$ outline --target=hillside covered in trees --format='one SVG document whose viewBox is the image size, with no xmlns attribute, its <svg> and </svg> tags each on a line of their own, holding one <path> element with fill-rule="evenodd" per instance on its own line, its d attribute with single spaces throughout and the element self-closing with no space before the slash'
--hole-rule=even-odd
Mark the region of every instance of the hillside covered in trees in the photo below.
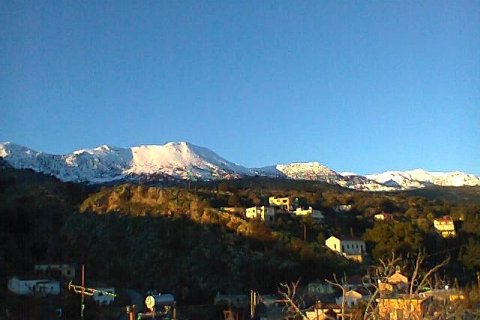
<svg viewBox="0 0 480 320">
<path fill-rule="evenodd" d="M 0 254 L 2 267 L 0 301 L 4 301 L 6 279 L 17 274 L 27 273 L 36 262 L 59 262 L 85 264 L 91 278 L 124 288 L 135 288 L 144 292 L 151 289 L 173 293 L 181 304 L 210 303 L 217 292 L 238 293 L 254 289 L 264 292 L 275 292 L 280 282 L 301 279 L 306 282 L 328 278 L 334 273 L 361 273 L 368 265 L 388 256 L 394 251 L 406 257 L 423 249 L 428 257 L 427 262 L 433 265 L 447 256 L 451 257 L 445 276 L 465 284 L 475 280 L 475 271 L 480 268 L 480 188 L 440 188 L 394 193 L 370 193 L 353 191 L 317 182 L 259 178 L 213 182 L 180 183 L 166 187 L 126 184 L 99 187 L 67 183 L 26 170 L 16 170 L 3 165 L 0 169 Z M 322 223 L 307 217 L 298 218 L 287 214 L 277 216 L 275 224 L 268 226 L 260 221 L 245 219 L 241 210 L 250 206 L 268 204 L 268 196 L 295 196 L 303 207 L 311 206 L 323 211 L 325 218 Z M 325 238 L 337 234 L 355 235 L 367 241 L 369 257 L 362 266 L 333 253 L 324 246 Z M 449 215 L 454 218 L 458 232 L 456 238 L 442 239 L 433 229 L 433 218 Z M 394 223 L 374 222 L 373 215 L 386 211 L 395 217 Z M 334 209 L 339 205 L 351 205 L 351 211 L 339 213 Z"/>
</svg>

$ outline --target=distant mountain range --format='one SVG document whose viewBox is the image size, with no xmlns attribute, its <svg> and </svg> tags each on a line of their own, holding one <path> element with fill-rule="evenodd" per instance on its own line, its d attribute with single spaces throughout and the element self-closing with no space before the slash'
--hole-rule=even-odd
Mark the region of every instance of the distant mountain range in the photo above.
<svg viewBox="0 0 480 320">
<path fill-rule="evenodd" d="M 207 180 L 230 179 L 252 176 L 261 176 L 302 180 L 314 180 L 335 184 L 352 189 L 374 191 L 388 191 L 421 188 L 433 185 L 446 186 L 480 186 L 480 177 L 462 172 L 430 172 L 420 169 L 409 171 L 393 171 L 363 176 L 350 173 L 338 173 L 317 162 L 281 164 L 260 168 L 248 168 L 228 161 L 209 149 L 184 142 L 171 142 L 164 145 L 143 145 L 130 148 L 120 148 L 104 145 L 91 149 L 78 150 L 66 155 L 54 155 L 36 151 L 10 142 L 0 143 L 0 157 L 12 167 L 20 169 L 29 169 L 54 176 L 64 181 L 84 182 L 96 184 L 109 183 L 117 181 L 133 181 L 174 179 L 193 180 Z"/>
</svg>

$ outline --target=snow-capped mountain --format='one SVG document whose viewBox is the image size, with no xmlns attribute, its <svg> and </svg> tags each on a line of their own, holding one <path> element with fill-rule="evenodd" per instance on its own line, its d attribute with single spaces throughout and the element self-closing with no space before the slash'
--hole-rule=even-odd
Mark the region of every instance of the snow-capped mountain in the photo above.
<svg viewBox="0 0 480 320">
<path fill-rule="evenodd" d="M 143 145 L 130 148 L 120 148 L 104 145 L 91 149 L 78 150 L 66 155 L 54 155 L 35 151 L 13 143 L 0 143 L 0 159 L 15 168 L 24 169 L 32 169 L 38 172 L 52 175 L 64 181 L 69 181 L 95 183 L 103 183 L 126 179 L 131 180 L 158 179 L 164 178 L 209 180 L 237 178 L 256 175 L 278 178 L 286 178 L 300 180 L 312 180 L 325 182 L 352 189 L 372 191 L 388 191 L 426 187 L 430 185 L 451 186 L 480 186 L 480 177 L 460 172 L 430 172 L 420 169 L 402 172 L 398 171 L 392 171 L 364 176 L 346 172 L 340 174 L 317 162 L 281 164 L 255 169 L 250 169 L 226 160 L 211 150 L 185 142 L 171 142 L 164 145 Z"/>
<path fill-rule="evenodd" d="M 422 169 L 416 169 L 409 171 L 390 171 L 378 174 L 366 175 L 367 178 L 389 186 L 398 186 L 402 188 L 416 188 L 425 187 L 430 185 L 447 186 L 480 186 L 480 177 L 473 175 L 457 171 L 453 172 L 429 172 Z"/>
<path fill-rule="evenodd" d="M 298 180 L 312 180 L 328 182 L 332 182 L 343 178 L 342 176 L 325 166 L 317 162 L 306 162 L 304 163 L 299 163 L 281 164 L 259 168 L 253 169 L 253 171 L 259 175 L 273 177 L 288 178 Z"/>
<path fill-rule="evenodd" d="M 92 149 L 79 150 L 66 155 L 53 155 L 35 151 L 9 142 L 0 144 L 0 156 L 15 168 L 30 169 L 47 174 L 53 175 L 64 181 L 74 181 L 96 183 L 108 182 L 130 177 L 155 174 L 182 179 L 199 179 L 206 180 L 210 179 L 233 178 L 252 174 L 250 170 L 230 162 L 224 159 L 208 149 L 200 147 L 184 142 L 174 142 L 163 145 L 145 145 L 129 148 L 118 148 L 105 145 Z"/>
<path fill-rule="evenodd" d="M 297 180 L 315 180 L 322 181 L 330 183 L 338 181 L 344 178 L 336 172 L 321 164 L 317 162 L 308 162 L 306 163 L 300 163 L 280 164 L 275 166 L 277 170 L 285 175 L 286 177 Z"/>
<path fill-rule="evenodd" d="M 317 162 L 308 162 L 304 163 L 299 163 L 281 164 L 253 170 L 260 175 L 275 177 L 282 177 L 297 180 L 309 180 L 326 182 L 332 184 L 337 184 L 343 187 L 365 191 L 391 191 L 398 190 L 399 186 L 389 186 L 356 174 L 350 173 L 338 173 L 323 165 Z"/>
</svg>

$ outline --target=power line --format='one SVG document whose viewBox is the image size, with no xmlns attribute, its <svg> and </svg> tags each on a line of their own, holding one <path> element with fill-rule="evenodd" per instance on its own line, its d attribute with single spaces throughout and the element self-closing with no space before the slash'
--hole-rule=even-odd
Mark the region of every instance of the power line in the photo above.
<svg viewBox="0 0 480 320">
<path fill-rule="evenodd" d="M 426 258 L 429 257 L 437 255 L 443 253 L 448 252 L 459 249 L 466 246 L 466 244 L 465 244 L 455 247 L 439 251 L 436 252 L 425 256 Z"/>
</svg>

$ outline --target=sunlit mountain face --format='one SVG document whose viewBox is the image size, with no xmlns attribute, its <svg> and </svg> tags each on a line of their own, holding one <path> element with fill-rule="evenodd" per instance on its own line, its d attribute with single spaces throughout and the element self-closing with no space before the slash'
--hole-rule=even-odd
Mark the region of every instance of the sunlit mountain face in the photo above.
<svg viewBox="0 0 480 320">
<path fill-rule="evenodd" d="M 207 148 L 194 145 L 187 142 L 172 142 L 162 145 L 142 145 L 129 148 L 121 148 L 105 145 L 92 149 L 81 149 L 65 155 L 54 155 L 36 151 L 10 142 L 0 143 L 0 156 L 10 166 L 20 169 L 29 169 L 54 176 L 64 181 L 84 182 L 94 184 L 108 183 L 125 179 L 134 180 L 142 180 L 146 177 L 168 178 L 187 180 L 210 180 L 233 179 L 258 175 L 268 177 L 320 181 L 353 189 L 371 191 L 389 191 L 421 188 L 433 185 L 444 186 L 480 186 L 480 177 L 462 172 L 429 172 L 422 169 L 407 171 L 391 171 L 378 174 L 362 175 L 350 173 L 338 173 L 318 162 L 301 162 L 275 165 L 261 168 L 248 168 L 229 161 Z"/>
</svg>

